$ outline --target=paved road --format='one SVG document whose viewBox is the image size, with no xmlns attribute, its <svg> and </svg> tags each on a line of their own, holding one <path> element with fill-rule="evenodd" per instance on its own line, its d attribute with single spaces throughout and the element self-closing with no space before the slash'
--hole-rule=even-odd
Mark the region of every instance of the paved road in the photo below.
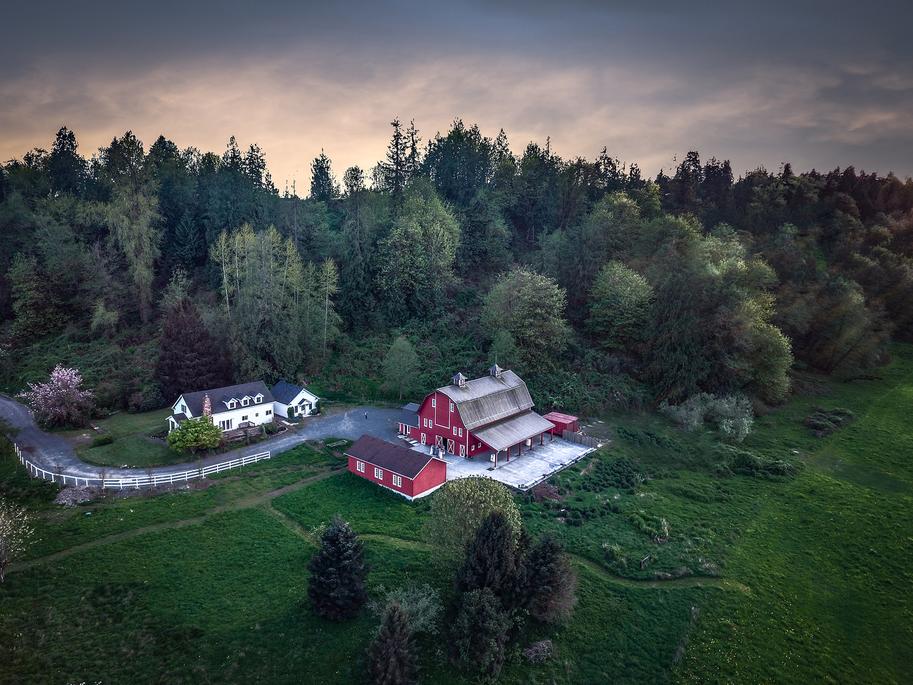
<svg viewBox="0 0 913 685">
<path fill-rule="evenodd" d="M 344 411 L 330 412 L 325 415 L 305 418 L 303 426 L 255 444 L 204 458 L 201 463 L 205 466 L 269 450 L 275 455 L 288 450 L 306 441 L 335 437 L 355 439 L 365 433 L 392 440 L 396 439 L 396 421 L 401 412 L 397 409 L 384 409 L 373 407 L 358 407 Z M 28 408 L 6 396 L 0 394 L 0 418 L 16 430 L 15 441 L 27 453 L 30 460 L 43 468 L 65 475 L 92 478 L 98 478 L 102 467 L 88 464 L 79 459 L 71 444 L 60 436 L 47 433 L 38 428 Z M 156 474 L 178 473 L 200 467 L 199 460 L 180 464 L 151 468 L 118 469 L 106 467 L 105 472 L 107 478 L 128 478 Z"/>
</svg>

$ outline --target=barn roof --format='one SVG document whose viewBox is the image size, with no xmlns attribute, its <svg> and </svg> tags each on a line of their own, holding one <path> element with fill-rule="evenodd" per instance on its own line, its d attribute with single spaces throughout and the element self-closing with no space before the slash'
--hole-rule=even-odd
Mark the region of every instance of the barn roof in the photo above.
<svg viewBox="0 0 913 685">
<path fill-rule="evenodd" d="M 385 469 L 410 479 L 415 478 L 434 457 L 430 455 L 400 446 L 369 435 L 363 435 L 344 453 L 348 455 L 364 461 L 380 468 Z"/>
<path fill-rule="evenodd" d="M 259 394 L 264 395 L 261 404 L 273 402 L 273 397 L 270 391 L 262 380 L 242 384 L 182 394 L 182 398 L 193 416 L 198 417 L 203 414 L 203 398 L 208 394 L 211 401 L 213 414 L 230 411 L 224 403 L 232 399 L 241 400 L 244 396 L 253 397 Z"/>
<path fill-rule="evenodd" d="M 510 370 L 500 372 L 500 377 L 489 375 L 466 381 L 462 387 L 453 384 L 439 388 L 438 391 L 449 397 L 457 406 L 462 420 L 467 429 L 472 430 L 477 428 L 531 409 L 534 405 L 525 382 Z"/>
<path fill-rule="evenodd" d="M 399 420 L 398 422 L 408 426 L 418 427 L 419 423 L 418 411 L 420 407 L 419 404 L 413 402 L 405 404 L 401 408 Z"/>
<path fill-rule="evenodd" d="M 512 446 L 539 435 L 554 428 L 552 423 L 533 411 L 527 411 L 522 413 L 483 427 L 474 431 L 474 435 L 496 451 L 504 450 Z"/>
</svg>

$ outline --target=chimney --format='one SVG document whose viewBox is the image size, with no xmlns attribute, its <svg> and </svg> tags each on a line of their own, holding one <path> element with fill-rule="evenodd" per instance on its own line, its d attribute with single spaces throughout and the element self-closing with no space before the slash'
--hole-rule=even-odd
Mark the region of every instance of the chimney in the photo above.
<svg viewBox="0 0 913 685">
<path fill-rule="evenodd" d="M 202 410 L 204 416 L 211 417 L 212 415 L 212 405 L 210 397 L 207 393 L 204 397 Z"/>
<path fill-rule="evenodd" d="M 500 380 L 502 376 L 502 369 L 495 363 L 489 370 L 489 374 L 493 377 Z"/>
<path fill-rule="evenodd" d="M 466 384 L 466 378 L 461 372 L 457 372 L 452 379 L 452 384 L 457 386 L 461 388 L 464 388 Z"/>
</svg>

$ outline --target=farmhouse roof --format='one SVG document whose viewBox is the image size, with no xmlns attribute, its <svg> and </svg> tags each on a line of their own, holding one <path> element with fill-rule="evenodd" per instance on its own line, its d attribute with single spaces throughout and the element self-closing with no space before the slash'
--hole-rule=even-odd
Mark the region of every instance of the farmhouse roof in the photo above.
<svg viewBox="0 0 913 685">
<path fill-rule="evenodd" d="M 555 428 L 552 423 L 533 411 L 527 411 L 522 413 L 483 427 L 474 431 L 474 435 L 496 451 L 503 450 Z"/>
<path fill-rule="evenodd" d="M 478 427 L 495 422 L 531 409 L 534 405 L 526 385 L 513 371 L 503 370 L 499 377 L 489 375 L 466 381 L 462 387 L 453 384 L 439 388 L 438 391 L 449 397 L 457 406 L 462 420 L 467 429 L 475 431 Z"/>
<path fill-rule="evenodd" d="M 273 397 L 276 401 L 286 405 L 291 403 L 295 398 L 299 394 L 303 391 L 312 396 L 314 395 L 301 386 L 281 380 L 275 384 L 271 390 Z"/>
<path fill-rule="evenodd" d="M 182 394 L 182 398 L 193 416 L 201 416 L 203 412 L 203 405 L 204 397 L 208 394 L 212 403 L 212 414 L 217 414 L 230 411 L 225 403 L 233 399 L 239 402 L 244 396 L 253 397 L 260 393 L 263 397 L 261 404 L 273 402 L 273 395 L 262 380 L 252 382 L 212 389 Z"/>
<path fill-rule="evenodd" d="M 363 435 L 347 450 L 346 454 L 381 468 L 411 479 L 415 478 L 434 457 L 432 455 L 423 453 L 394 444 L 369 435 Z"/>
</svg>

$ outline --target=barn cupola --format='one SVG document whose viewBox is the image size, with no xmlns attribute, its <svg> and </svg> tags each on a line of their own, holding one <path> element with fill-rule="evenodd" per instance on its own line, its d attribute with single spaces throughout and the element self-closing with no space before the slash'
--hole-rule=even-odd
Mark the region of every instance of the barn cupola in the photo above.
<svg viewBox="0 0 913 685">
<path fill-rule="evenodd" d="M 452 384 L 460 388 L 465 388 L 467 380 L 465 376 L 461 372 L 457 372 L 452 378 Z"/>
<path fill-rule="evenodd" d="M 495 378 L 500 380 L 502 376 L 503 371 L 499 365 L 495 364 L 489 368 L 489 375 Z"/>
</svg>

